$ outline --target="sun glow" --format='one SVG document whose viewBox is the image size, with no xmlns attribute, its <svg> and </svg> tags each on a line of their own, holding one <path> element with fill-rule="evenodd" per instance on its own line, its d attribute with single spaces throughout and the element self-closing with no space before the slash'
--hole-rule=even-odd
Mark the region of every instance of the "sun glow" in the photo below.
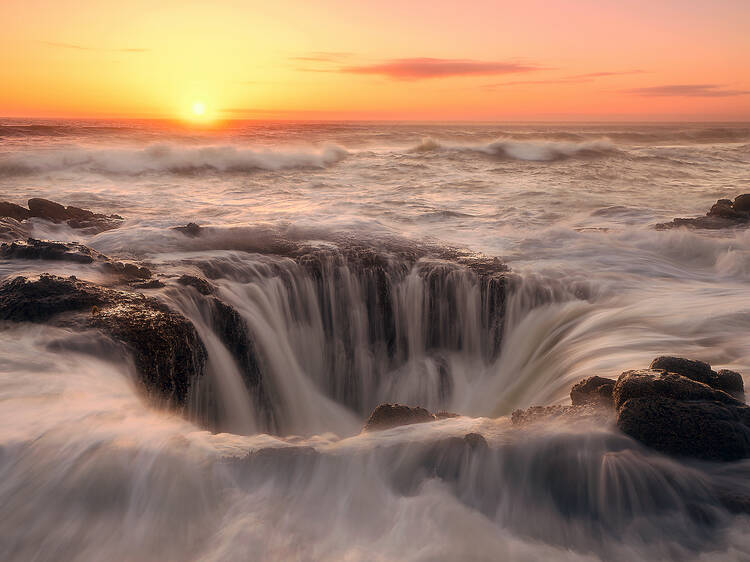
<svg viewBox="0 0 750 562">
<path fill-rule="evenodd" d="M 192 109 L 193 115 L 197 117 L 204 117 L 206 112 L 206 108 L 204 103 L 199 101 L 193 104 Z"/>
</svg>

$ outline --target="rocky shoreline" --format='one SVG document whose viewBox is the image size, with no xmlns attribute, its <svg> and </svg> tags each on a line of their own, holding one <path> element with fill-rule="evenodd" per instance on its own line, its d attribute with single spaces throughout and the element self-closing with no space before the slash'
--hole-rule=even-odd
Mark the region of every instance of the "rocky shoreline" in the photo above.
<svg viewBox="0 0 750 562">
<path fill-rule="evenodd" d="M 656 230 L 664 230 L 681 227 L 713 230 L 746 226 L 750 226 L 750 194 L 743 194 L 736 197 L 734 201 L 727 199 L 719 199 L 704 216 L 692 218 L 676 218 L 667 223 L 656 224 Z"/>
</svg>

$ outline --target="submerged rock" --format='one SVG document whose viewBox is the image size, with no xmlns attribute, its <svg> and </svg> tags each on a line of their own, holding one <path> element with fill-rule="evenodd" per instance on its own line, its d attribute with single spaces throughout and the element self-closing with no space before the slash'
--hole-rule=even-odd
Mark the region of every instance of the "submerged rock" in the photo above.
<svg viewBox="0 0 750 562">
<path fill-rule="evenodd" d="M 733 202 L 728 199 L 720 199 L 714 204 L 705 216 L 692 218 L 675 218 L 672 222 L 656 224 L 656 229 L 661 230 L 684 226 L 689 228 L 706 229 L 719 229 L 750 225 L 750 194 L 742 194 L 735 198 Z"/>
<path fill-rule="evenodd" d="M 173 228 L 171 229 L 181 232 L 187 236 L 192 237 L 196 237 L 200 235 L 202 231 L 202 227 L 195 223 L 191 222 L 184 226 L 171 227 Z"/>
<path fill-rule="evenodd" d="M 200 277 L 185 274 L 177 279 L 178 283 L 184 286 L 190 286 L 196 289 L 201 295 L 209 295 L 214 294 L 215 290 L 211 283 L 205 279 Z"/>
<path fill-rule="evenodd" d="M 17 277 L 0 285 L 0 320 L 19 322 L 33 322 L 58 321 L 82 328 L 96 328 L 127 347 L 131 352 L 142 383 L 148 394 L 173 406 L 184 406 L 193 381 L 204 374 L 206 351 L 191 322 L 158 301 L 138 293 L 132 293 L 105 288 L 72 277 L 66 278 L 49 275 L 43 275 L 37 278 Z"/>
<path fill-rule="evenodd" d="M 9 218 L 20 221 L 24 221 L 33 218 L 40 218 L 55 223 L 65 223 L 72 228 L 81 229 L 92 234 L 101 232 L 119 227 L 124 219 L 118 215 L 106 215 L 73 206 L 64 206 L 58 203 L 42 198 L 33 198 L 28 200 L 28 209 L 16 204 L 5 202 L 0 202 L 0 217 Z"/>
<path fill-rule="evenodd" d="M 436 421 L 437 417 L 424 408 L 418 407 L 413 407 L 397 404 L 381 404 L 373 410 L 364 428 L 365 431 L 374 431 L 383 430 L 403 425 Z"/>
</svg>

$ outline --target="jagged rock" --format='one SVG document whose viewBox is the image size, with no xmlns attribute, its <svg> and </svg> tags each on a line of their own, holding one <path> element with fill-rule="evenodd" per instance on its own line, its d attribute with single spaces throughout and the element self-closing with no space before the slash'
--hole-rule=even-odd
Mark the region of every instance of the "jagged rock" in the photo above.
<svg viewBox="0 0 750 562">
<path fill-rule="evenodd" d="M 176 281 L 183 286 L 190 286 L 196 289 L 201 295 L 209 295 L 214 294 L 215 290 L 211 283 L 205 279 L 195 276 L 184 274 Z"/>
<path fill-rule="evenodd" d="M 652 448 L 668 454 L 694 457 L 709 460 L 734 460 L 750 456 L 750 408 L 723 391 L 674 373 L 653 370 L 625 371 L 618 379 L 613 392 L 614 402 L 617 413 L 617 425 L 623 432 Z"/>
<path fill-rule="evenodd" d="M 532 406 L 525 409 L 517 409 L 512 411 L 511 416 L 511 423 L 517 426 L 521 426 L 544 421 L 549 421 L 558 419 L 577 422 L 583 420 L 595 421 L 599 423 L 608 423 L 613 417 L 613 411 L 603 402 L 591 401 L 581 404 L 573 405 Z"/>
<path fill-rule="evenodd" d="M 185 405 L 193 379 L 203 375 L 206 358 L 206 351 L 193 326 L 188 320 L 158 301 L 140 294 L 108 289 L 72 277 L 66 278 L 43 274 L 38 278 L 17 277 L 0 285 L 0 320 L 40 322 L 53 320 L 64 313 L 74 314 L 76 326 L 99 329 L 109 336 L 125 345 L 132 353 L 140 378 L 148 394 L 173 406 Z"/>
<path fill-rule="evenodd" d="M 365 431 L 374 431 L 383 430 L 403 425 L 435 421 L 436 417 L 424 408 L 418 407 L 413 407 L 397 404 L 381 404 L 375 408 L 371 414 L 364 428 Z"/>
<path fill-rule="evenodd" d="M 592 376 L 581 381 L 572 387 L 570 394 L 571 400 L 573 405 L 580 405 L 590 403 L 598 403 L 608 405 L 612 405 L 612 396 L 615 380 L 597 376 Z"/>
<path fill-rule="evenodd" d="M 106 270 L 128 278 L 143 279 L 148 279 L 153 275 L 149 268 L 129 262 L 125 262 L 110 260 L 104 263 L 102 267 Z"/>
<path fill-rule="evenodd" d="M 728 199 L 720 199 L 714 204 L 705 216 L 692 218 L 675 218 L 672 222 L 656 224 L 656 229 L 663 230 L 683 226 L 690 228 L 705 229 L 719 229 L 750 225 L 750 194 L 743 194 L 735 198 L 734 203 Z"/>
<path fill-rule="evenodd" d="M 0 245 L 0 258 L 7 259 L 48 260 L 63 261 L 88 264 L 98 260 L 107 260 L 105 256 L 77 242 L 59 242 L 34 239 L 30 238 L 26 241 L 16 241 Z"/>
<path fill-rule="evenodd" d="M 195 223 L 191 222 L 184 226 L 173 227 L 173 231 L 174 230 L 181 232 L 187 236 L 192 237 L 196 237 L 200 235 L 202 231 L 202 227 Z"/>
<path fill-rule="evenodd" d="M 7 202 L 0 202 L 0 217 L 10 218 L 20 221 L 24 221 L 31 218 L 39 218 L 56 223 L 66 222 L 71 228 L 80 229 L 92 234 L 101 232 L 119 227 L 124 219 L 118 215 L 107 215 L 96 213 L 92 211 L 73 206 L 66 207 L 58 203 L 42 198 L 33 198 L 28 201 L 29 210 L 18 205 Z"/>
<path fill-rule="evenodd" d="M 132 283 L 130 286 L 136 289 L 156 289 L 165 287 L 165 284 L 161 281 L 157 279 L 147 281 L 143 282 Z"/>
<path fill-rule="evenodd" d="M 0 217 L 5 217 L 20 221 L 27 219 L 31 216 L 31 212 L 27 209 L 19 205 L 8 202 L 0 202 Z"/>
<path fill-rule="evenodd" d="M 732 371 L 724 370 L 717 373 L 711 369 L 710 365 L 704 362 L 669 356 L 659 356 L 651 362 L 650 369 L 671 372 L 705 384 L 728 393 L 737 398 L 744 399 L 744 384 L 741 375 Z"/>
</svg>

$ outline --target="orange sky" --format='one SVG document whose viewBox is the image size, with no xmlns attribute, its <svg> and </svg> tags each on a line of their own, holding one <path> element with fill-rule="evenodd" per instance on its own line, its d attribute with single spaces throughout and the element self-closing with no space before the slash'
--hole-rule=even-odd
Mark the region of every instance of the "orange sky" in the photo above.
<svg viewBox="0 0 750 562">
<path fill-rule="evenodd" d="M 188 117 L 195 102 L 205 103 L 206 119 L 251 118 L 269 119 L 590 120 L 750 120 L 750 0 L 550 0 L 496 1 L 390 0 L 243 0 L 0 0 L 0 117 Z"/>
</svg>

